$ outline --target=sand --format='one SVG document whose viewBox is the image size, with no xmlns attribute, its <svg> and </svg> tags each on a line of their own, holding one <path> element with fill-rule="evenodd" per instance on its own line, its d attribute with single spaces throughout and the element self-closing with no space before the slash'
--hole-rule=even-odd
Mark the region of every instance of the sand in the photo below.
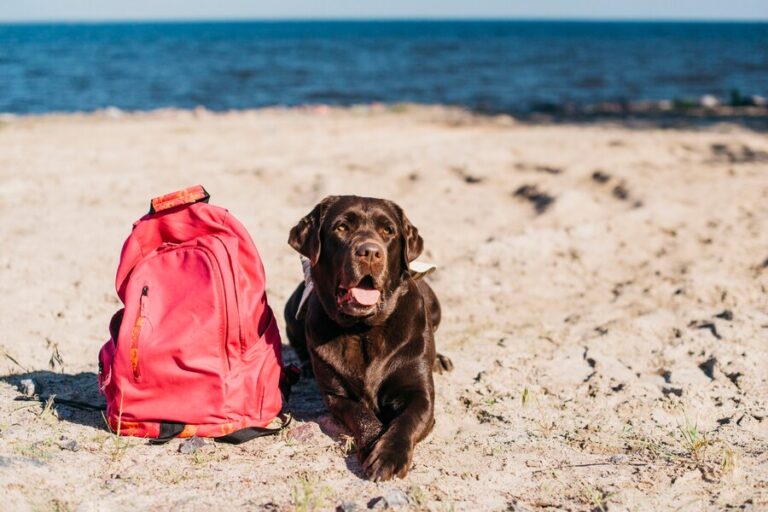
<svg viewBox="0 0 768 512">
<path fill-rule="evenodd" d="M 393 108 L 263 110 L 220 114 L 169 111 L 129 115 L 118 112 L 5 119 L 0 126 L 0 482 L 4 510 L 323 510 L 383 507 L 380 497 L 403 491 L 411 509 L 448 510 L 766 510 L 768 503 L 768 145 L 764 135 L 729 125 L 677 130 L 600 125 L 526 125 L 507 117 L 481 117 L 442 107 L 401 106 Z M 277 313 L 302 276 L 298 257 L 286 243 L 289 228 L 324 195 L 352 193 L 390 198 L 401 204 L 426 241 L 425 257 L 441 267 L 429 279 L 441 299 L 445 316 L 437 337 L 438 349 L 453 359 L 455 371 L 437 378 L 436 429 L 416 450 L 414 468 L 405 480 L 376 484 L 364 480 L 342 430 L 325 412 L 312 381 L 301 382 L 292 405 L 299 419 L 286 434 L 237 446 L 207 444 L 190 455 L 179 453 L 179 440 L 160 447 L 108 433 L 99 413 L 16 401 L 20 379 L 30 376 L 44 394 L 96 401 L 96 353 L 106 338 L 109 318 L 118 307 L 113 281 L 122 242 L 153 196 L 197 183 L 206 185 L 214 203 L 228 207 L 249 229 L 265 261 L 270 302 Z"/>
</svg>

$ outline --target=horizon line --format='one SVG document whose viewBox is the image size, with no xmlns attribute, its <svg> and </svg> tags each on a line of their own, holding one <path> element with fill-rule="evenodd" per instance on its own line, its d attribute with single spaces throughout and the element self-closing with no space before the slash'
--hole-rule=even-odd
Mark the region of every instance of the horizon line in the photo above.
<svg viewBox="0 0 768 512">
<path fill-rule="evenodd" d="M 768 18 L 686 18 L 668 17 L 652 18 L 638 17 L 634 18 L 626 17 L 513 17 L 457 16 L 375 17 L 269 17 L 198 17 L 120 18 L 105 18 L 23 19 L 0 19 L 0 25 L 69 24 L 106 24 L 203 23 L 209 22 L 222 23 L 253 23 L 258 22 L 269 23 L 292 22 L 302 23 L 325 22 L 481 22 L 522 22 L 601 23 L 692 23 L 755 24 L 768 23 Z"/>
</svg>

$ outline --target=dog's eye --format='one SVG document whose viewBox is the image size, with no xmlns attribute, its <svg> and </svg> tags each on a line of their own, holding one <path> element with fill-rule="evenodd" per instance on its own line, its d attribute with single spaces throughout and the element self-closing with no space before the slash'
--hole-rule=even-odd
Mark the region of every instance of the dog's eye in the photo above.
<svg viewBox="0 0 768 512">
<path fill-rule="evenodd" d="M 335 230 L 339 233 L 345 233 L 348 231 L 348 227 L 347 225 L 343 223 L 338 223 L 340 224 L 336 225 Z"/>
<path fill-rule="evenodd" d="M 392 236 L 393 235 L 395 231 L 393 227 L 389 225 L 387 225 L 382 227 L 382 232 L 387 235 L 390 236 Z"/>
</svg>

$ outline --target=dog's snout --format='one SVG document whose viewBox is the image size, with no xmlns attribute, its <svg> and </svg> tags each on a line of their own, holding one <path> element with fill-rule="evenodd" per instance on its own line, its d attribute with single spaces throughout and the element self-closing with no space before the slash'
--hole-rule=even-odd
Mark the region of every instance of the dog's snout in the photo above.
<svg viewBox="0 0 768 512">
<path fill-rule="evenodd" d="M 383 248 L 379 244 L 369 241 L 360 243 L 355 250 L 355 255 L 358 257 L 372 262 L 375 261 L 381 260 L 383 253 Z"/>
</svg>

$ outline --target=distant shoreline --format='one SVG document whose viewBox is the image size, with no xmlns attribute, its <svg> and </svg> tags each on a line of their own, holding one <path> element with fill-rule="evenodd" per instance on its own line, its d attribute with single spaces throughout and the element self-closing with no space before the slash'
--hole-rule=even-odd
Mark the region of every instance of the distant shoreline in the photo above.
<svg viewBox="0 0 768 512">
<path fill-rule="evenodd" d="M 632 128 L 654 128 L 687 129 L 704 128 L 724 124 L 733 124 L 756 131 L 768 131 L 768 106 L 733 107 L 729 106 L 676 108 L 664 109 L 648 102 L 637 104 L 616 104 L 610 103 L 582 108 L 566 107 L 556 110 L 528 112 L 530 113 L 475 110 L 458 105 L 413 103 L 365 103 L 349 105 L 312 104 L 291 106 L 276 105 L 237 109 L 214 110 L 201 106 L 194 108 L 163 107 L 145 110 L 124 110 L 113 106 L 87 111 L 56 111 L 24 114 L 0 113 L 0 124 L 24 120 L 83 117 L 112 119 L 185 117 L 196 118 L 234 116 L 275 112 L 282 112 L 320 116 L 350 113 L 365 115 L 399 114 L 421 112 L 428 117 L 449 118 L 457 124 L 476 122 L 508 123 L 535 125 L 584 125 L 617 124 Z"/>
</svg>

